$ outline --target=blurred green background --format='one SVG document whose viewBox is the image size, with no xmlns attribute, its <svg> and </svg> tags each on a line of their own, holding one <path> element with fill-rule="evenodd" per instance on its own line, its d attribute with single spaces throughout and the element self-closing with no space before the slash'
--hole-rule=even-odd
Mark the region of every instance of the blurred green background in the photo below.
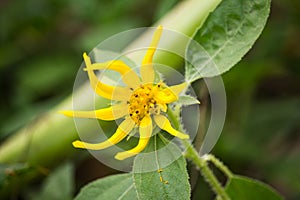
<svg viewBox="0 0 300 200">
<path fill-rule="evenodd" d="M 98 43 L 114 34 L 133 28 L 149 26 L 176 4 L 177 0 L 138 1 L 96 0 L 83 1 L 79 0 L 53 0 L 41 1 L 37 0 L 9 1 L 0 1 L 0 87 L 1 91 L 0 106 L 0 144 L 22 127 L 33 121 L 44 112 L 50 109 L 66 97 L 71 94 L 75 77 L 82 60 L 82 53 L 93 49 Z M 213 153 L 226 163 L 233 172 L 263 180 L 277 189 L 288 199 L 300 199 L 300 63 L 300 0 L 273 0 L 270 18 L 262 35 L 252 49 L 240 63 L 223 76 L 227 94 L 228 106 L 226 124 L 220 139 L 214 149 Z M 24 165 L 0 166 L 0 189 L 4 181 L 15 181 L 14 192 L 9 195 L 9 199 L 68 199 L 76 193 L 81 186 L 94 179 L 117 172 L 103 165 L 86 153 L 81 161 L 71 161 L 58 165 L 58 169 L 46 169 L 39 165 L 38 169 L 43 177 L 24 187 L 19 186 L 18 176 L 26 172 Z M 193 187 L 192 199 L 212 199 L 212 194 L 207 186 L 200 177 L 198 182 Z"/>
</svg>

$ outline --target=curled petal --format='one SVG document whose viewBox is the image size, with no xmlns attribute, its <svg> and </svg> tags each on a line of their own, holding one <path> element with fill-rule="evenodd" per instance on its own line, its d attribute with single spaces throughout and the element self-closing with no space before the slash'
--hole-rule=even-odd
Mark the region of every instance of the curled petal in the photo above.
<svg viewBox="0 0 300 200">
<path fill-rule="evenodd" d="M 161 129 L 166 131 L 172 135 L 181 139 L 189 139 L 189 135 L 185 134 L 182 133 L 176 130 L 172 127 L 170 122 L 165 116 L 161 115 L 155 115 L 154 118 L 155 122 Z"/>
<path fill-rule="evenodd" d="M 103 120 L 113 120 L 118 119 L 128 114 L 128 105 L 123 103 L 121 104 L 114 105 L 112 106 L 107 108 L 95 110 L 93 111 L 59 111 L 60 113 L 65 115 L 66 116 L 70 117 L 89 118 L 95 118 Z"/>
<path fill-rule="evenodd" d="M 143 65 L 146 64 L 152 63 L 152 59 L 157 47 L 162 33 L 163 28 L 161 25 L 159 26 L 158 27 L 154 33 L 152 40 L 150 45 L 142 62 Z"/>
<path fill-rule="evenodd" d="M 90 67 L 92 66 L 90 58 L 88 57 L 86 53 L 84 53 L 83 56 L 86 64 L 87 70 L 88 75 L 90 80 L 90 84 L 91 86 L 97 94 L 105 98 L 113 100 L 123 100 L 125 101 L 129 99 L 132 92 L 129 88 L 121 87 L 117 86 L 113 86 L 107 85 L 99 81 L 92 68 Z"/>
<path fill-rule="evenodd" d="M 131 70 L 131 68 L 126 64 L 123 61 L 119 60 L 113 60 L 109 61 L 101 63 L 95 63 L 91 64 L 90 68 L 94 70 L 99 70 L 108 69 L 116 71 L 120 73 L 120 74 L 124 74 Z"/>
<path fill-rule="evenodd" d="M 134 128 L 135 123 L 134 122 L 131 118 L 127 118 L 121 123 L 115 133 L 107 140 L 103 142 L 94 144 L 92 143 L 88 143 L 77 140 L 72 143 L 74 147 L 78 148 L 82 148 L 94 150 L 99 150 L 104 149 L 116 144 L 126 137 L 130 131 Z"/>
<path fill-rule="evenodd" d="M 171 103 L 177 100 L 178 98 L 178 97 L 171 89 L 167 87 L 162 90 L 157 92 L 155 96 L 155 99 L 159 102 L 163 104 L 166 104 Z"/>
<path fill-rule="evenodd" d="M 174 94 L 178 96 L 183 90 L 187 88 L 188 84 L 185 82 L 182 83 L 177 85 L 171 86 L 169 88 Z"/>
<path fill-rule="evenodd" d="M 140 138 L 137 146 L 130 150 L 123 152 L 117 153 L 115 157 L 115 158 L 119 160 L 123 160 L 127 158 L 131 157 L 139 153 L 144 150 L 148 143 L 150 139 L 152 132 L 152 121 L 150 116 L 148 115 L 142 119 L 139 130 L 140 134 Z"/>
<path fill-rule="evenodd" d="M 154 77 L 155 75 L 154 70 L 152 64 L 153 56 L 155 52 L 159 42 L 162 32 L 163 27 L 160 25 L 156 30 L 152 39 L 152 41 L 146 53 L 142 62 L 141 71 L 140 71 L 143 82 L 144 83 L 154 82 Z"/>
<path fill-rule="evenodd" d="M 92 87 L 95 91 L 96 93 L 105 98 L 113 100 L 127 101 L 130 97 L 132 93 L 132 91 L 128 88 L 116 86 L 111 86 L 104 84 L 99 81 L 98 82 L 95 87 L 93 87 L 94 85 Z M 92 83 L 91 84 L 92 86 Z"/>
<path fill-rule="evenodd" d="M 90 57 L 84 52 L 83 57 L 87 68 L 91 68 L 92 65 Z"/>
<path fill-rule="evenodd" d="M 90 65 L 92 66 L 87 67 L 87 68 L 95 70 L 103 70 L 107 69 L 112 70 L 119 72 L 122 76 L 122 79 L 126 85 L 127 84 L 130 87 L 134 89 L 138 87 L 141 83 L 139 78 L 137 74 L 126 64 L 123 61 L 119 60 L 112 60 L 114 61 L 110 61 L 102 63 L 94 63 Z"/>
</svg>

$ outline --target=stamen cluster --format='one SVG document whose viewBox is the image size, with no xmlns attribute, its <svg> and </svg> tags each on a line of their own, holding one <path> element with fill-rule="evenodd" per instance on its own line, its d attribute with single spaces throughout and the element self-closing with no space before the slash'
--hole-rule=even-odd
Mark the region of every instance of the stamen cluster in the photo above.
<svg viewBox="0 0 300 200">
<path fill-rule="evenodd" d="M 141 120 L 147 115 L 154 114 L 159 114 L 160 112 L 160 107 L 155 97 L 156 93 L 161 90 L 161 84 L 154 85 L 152 84 L 144 84 L 146 85 L 142 85 L 133 92 L 128 102 L 129 106 L 129 113 L 130 117 L 134 120 L 136 124 L 140 124 Z"/>
</svg>

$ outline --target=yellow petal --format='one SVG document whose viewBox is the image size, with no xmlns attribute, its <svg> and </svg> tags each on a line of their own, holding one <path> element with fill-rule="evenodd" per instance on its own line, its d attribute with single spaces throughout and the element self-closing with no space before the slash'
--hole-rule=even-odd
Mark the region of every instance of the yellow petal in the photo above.
<svg viewBox="0 0 300 200">
<path fill-rule="evenodd" d="M 140 71 L 143 84 L 153 83 L 154 82 L 155 74 L 152 63 L 150 64 L 145 64 L 140 67 Z"/>
<path fill-rule="evenodd" d="M 150 139 L 152 132 L 152 121 L 150 116 L 148 115 L 147 115 L 142 119 L 139 130 L 140 134 L 140 138 L 137 146 L 130 150 L 124 152 L 120 152 L 116 154 L 115 158 L 118 160 L 123 160 L 130 157 L 134 156 L 144 150 L 148 143 Z"/>
<path fill-rule="evenodd" d="M 113 100 L 125 101 L 129 100 L 130 97 L 132 93 L 132 91 L 128 88 L 117 86 L 111 86 L 104 84 L 99 81 L 98 81 L 96 85 L 92 85 L 92 81 L 91 83 L 91 87 L 95 90 L 96 93 L 105 98 Z"/>
<path fill-rule="evenodd" d="M 90 80 L 90 84 L 91 86 L 97 94 L 105 98 L 113 100 L 121 100 L 125 101 L 129 99 L 132 92 L 129 88 L 121 87 L 117 86 L 113 86 L 107 85 L 99 81 L 92 68 L 90 67 L 92 66 L 90 58 L 88 57 L 86 53 L 85 52 L 83 56 L 86 64 L 88 75 Z"/>
<path fill-rule="evenodd" d="M 162 104 L 167 104 L 175 101 L 179 98 L 178 97 L 171 89 L 167 87 L 167 88 L 162 89 L 164 90 L 158 91 L 155 95 L 155 97 L 154 97 L 156 101 Z"/>
<path fill-rule="evenodd" d="M 152 59 L 157 47 L 162 33 L 163 28 L 161 25 L 159 26 L 158 27 L 154 33 L 151 44 L 150 45 L 142 62 L 142 65 L 152 63 Z"/>
<path fill-rule="evenodd" d="M 178 96 L 186 87 L 187 89 L 188 84 L 185 82 L 182 83 L 177 85 L 171 86 L 168 88 L 173 91 L 172 92 Z"/>
<path fill-rule="evenodd" d="M 152 83 L 154 80 L 155 73 L 152 65 L 153 56 L 155 52 L 157 47 L 162 33 L 163 27 L 160 25 L 156 30 L 153 36 L 152 41 L 146 53 L 142 62 L 141 70 L 140 71 L 142 79 L 144 84 L 147 83 Z"/>
<path fill-rule="evenodd" d="M 109 61 L 101 63 L 95 63 L 91 64 L 90 68 L 94 70 L 99 70 L 108 69 L 116 71 L 122 74 L 124 74 L 131 70 L 131 68 L 126 64 L 123 61 L 119 60 L 112 60 L 110 61 Z"/>
<path fill-rule="evenodd" d="M 165 116 L 161 115 L 154 115 L 154 120 L 155 122 L 161 129 L 166 131 L 172 135 L 181 139 L 189 139 L 189 135 L 185 134 L 182 133 L 176 130 L 171 126 L 170 122 Z"/>
<path fill-rule="evenodd" d="M 92 64 L 91 63 L 91 59 L 90 58 L 86 53 L 85 51 L 83 54 L 83 57 L 87 68 L 90 68 Z"/>
<path fill-rule="evenodd" d="M 118 143 L 119 142 L 127 136 L 129 132 L 133 129 L 135 124 L 133 120 L 131 118 L 127 118 L 121 123 L 115 133 L 107 140 L 103 142 L 94 144 L 92 143 L 88 143 L 77 140 L 72 143 L 74 147 L 78 148 L 82 148 L 94 150 L 99 150 L 110 147 L 111 146 Z"/>
<path fill-rule="evenodd" d="M 168 108 L 166 104 L 164 103 L 162 104 L 157 104 L 161 107 L 160 108 L 163 112 L 167 112 L 167 108 Z"/>
<path fill-rule="evenodd" d="M 60 113 L 65 115 L 66 116 L 70 117 L 87 118 L 95 118 L 103 120 L 113 120 L 118 119 L 128 114 L 128 105 L 123 103 L 121 104 L 114 105 L 112 106 L 107 108 L 95 110 L 93 111 L 59 111 Z"/>
<path fill-rule="evenodd" d="M 107 70 L 105 69 L 113 70 L 118 72 L 122 75 L 122 79 L 126 85 L 127 84 L 130 87 L 134 89 L 135 89 L 140 86 L 141 83 L 139 78 L 137 74 L 126 64 L 123 61 L 119 60 L 112 60 L 114 61 L 110 61 L 102 63 L 95 63 L 90 65 L 89 69 L 98 70 Z"/>
</svg>

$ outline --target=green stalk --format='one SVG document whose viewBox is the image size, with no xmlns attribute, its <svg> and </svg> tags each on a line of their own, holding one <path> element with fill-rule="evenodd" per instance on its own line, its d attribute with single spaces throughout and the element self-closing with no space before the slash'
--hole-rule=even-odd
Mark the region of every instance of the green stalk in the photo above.
<svg viewBox="0 0 300 200">
<path fill-rule="evenodd" d="M 223 200 L 230 200 L 230 199 L 226 193 L 218 180 L 211 170 L 208 166 L 207 162 L 204 158 L 200 157 L 199 153 L 196 150 L 188 141 L 189 140 L 182 140 L 182 142 L 187 149 L 185 155 L 188 158 L 192 160 L 195 165 L 199 168 L 201 173 L 214 192 L 219 196 L 217 197 Z M 230 178 L 232 176 L 228 169 L 228 171 L 226 171 L 230 174 Z"/>
<path fill-rule="evenodd" d="M 233 173 L 229 170 L 227 166 L 223 164 L 223 162 L 218 159 L 213 155 L 212 154 L 208 154 L 204 156 L 203 157 L 203 158 L 206 162 L 209 161 L 211 162 L 220 170 L 227 176 L 227 178 L 231 179 L 233 177 Z"/>
<path fill-rule="evenodd" d="M 224 190 L 219 181 L 212 171 L 209 167 L 208 165 L 208 161 L 210 161 L 217 167 L 230 179 L 233 175 L 231 172 L 222 162 L 212 155 L 206 155 L 202 157 L 199 154 L 195 148 L 190 142 L 189 140 L 181 140 L 182 143 L 186 150 L 184 156 L 192 161 L 199 169 L 199 170 L 206 181 L 217 196 L 217 199 L 226 200 L 230 200 L 230 199 Z M 181 110 L 180 106 L 177 106 L 172 109 L 168 109 L 168 117 L 176 128 L 183 132 L 182 127 L 179 121 L 180 117 L 180 110 Z"/>
<path fill-rule="evenodd" d="M 72 109 L 72 98 L 70 97 L 59 105 L 43 115 L 40 116 L 35 122 L 21 130 L 2 144 L 0 148 L 0 163 L 28 162 L 31 164 L 48 167 L 73 154 L 74 150 L 71 144 L 74 140 L 78 138 L 73 120 L 57 113 L 58 110 Z M 161 24 L 166 28 L 179 32 L 191 37 L 194 33 L 203 23 L 211 11 L 213 11 L 220 2 L 222 0 L 188 0 L 180 3 L 163 18 L 154 25 Z M 182 60 L 176 59 L 171 59 L 162 53 L 158 53 L 155 57 L 155 62 L 165 64 L 169 66 L 178 66 L 182 64 Z M 77 98 L 82 99 L 82 109 L 91 107 L 84 100 L 86 97 L 85 92 L 90 84 L 86 84 L 74 94 Z M 147 31 L 129 47 L 139 46 L 139 41 L 143 41 L 145 37 L 149 37 Z M 181 44 L 173 41 L 166 45 L 171 49 L 180 46 Z M 139 63 L 143 55 L 137 55 L 130 58 Z M 84 125 L 86 129 L 87 134 L 92 131 L 87 120 Z M 106 104 L 105 99 L 99 99 L 98 104 L 101 105 Z"/>
</svg>

